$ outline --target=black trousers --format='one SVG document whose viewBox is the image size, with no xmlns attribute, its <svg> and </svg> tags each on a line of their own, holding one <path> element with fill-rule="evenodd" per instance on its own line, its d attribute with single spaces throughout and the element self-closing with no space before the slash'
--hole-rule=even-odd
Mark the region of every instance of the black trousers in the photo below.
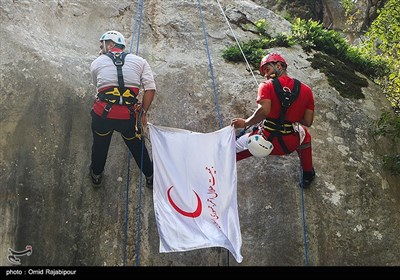
<svg viewBox="0 0 400 280">
<path fill-rule="evenodd" d="M 153 164 L 151 160 L 147 149 L 143 142 L 144 141 L 144 137 L 139 138 L 135 137 L 135 133 L 134 120 L 103 119 L 91 110 L 92 123 L 91 126 L 93 136 L 93 140 L 91 160 L 91 166 L 93 173 L 97 175 L 103 172 L 106 162 L 110 144 L 114 130 L 120 133 L 125 143 L 129 149 L 139 168 L 142 166 L 142 171 L 146 177 L 153 176 Z M 143 163 L 142 160 L 142 154 L 143 156 Z M 142 151 L 142 146 L 143 148 L 143 154 Z"/>
</svg>

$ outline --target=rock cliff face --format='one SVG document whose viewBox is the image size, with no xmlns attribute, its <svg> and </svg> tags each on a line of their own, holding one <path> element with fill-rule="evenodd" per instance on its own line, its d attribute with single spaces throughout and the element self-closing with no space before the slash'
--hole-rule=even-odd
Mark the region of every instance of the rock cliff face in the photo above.
<svg viewBox="0 0 400 280">
<path fill-rule="evenodd" d="M 295 154 L 283 157 L 251 158 L 238 163 L 238 202 L 243 243 L 242 248 L 243 262 L 238 265 L 225 249 L 211 248 L 179 253 L 160 254 L 158 236 L 153 207 L 152 192 L 147 189 L 140 190 L 140 177 L 136 165 L 131 161 L 129 172 L 127 149 L 118 134 L 114 135 L 106 167 L 105 187 L 95 190 L 91 187 L 88 174 L 91 145 L 90 110 L 96 91 L 90 80 L 89 65 L 97 55 L 100 35 L 107 30 L 120 30 L 130 43 L 138 2 L 127 0 L 80 1 L 32 0 L 21 1 L 0 0 L 1 30 L 0 89 L 3 94 L 0 100 L 0 174 L 1 196 L 0 265 L 11 265 L 7 259 L 8 249 L 22 250 L 29 244 L 33 249 L 32 255 L 21 257 L 23 265 L 101 265 L 121 266 L 126 252 L 126 265 L 160 265 L 247 266 L 304 265 L 306 247 L 309 265 L 400 265 L 399 215 L 400 181 L 384 172 L 378 160 L 383 153 L 396 148 L 384 139 L 373 139 L 370 124 L 379 117 L 381 112 L 391 110 L 379 87 L 370 81 L 362 89 L 363 99 L 344 98 L 330 85 L 322 72 L 311 67 L 315 53 L 305 54 L 300 47 L 273 49 L 284 55 L 289 64 L 289 74 L 312 86 L 316 103 L 315 121 L 310 130 L 313 137 L 313 153 L 317 177 L 311 188 L 302 193 L 298 186 L 300 162 Z M 152 66 L 159 90 L 150 111 L 149 121 L 154 124 L 205 132 L 219 130 L 219 122 L 198 5 L 197 1 L 145 0 L 138 53 L 147 59 Z M 234 116 L 248 117 L 256 107 L 257 84 L 245 65 L 225 62 L 221 56 L 222 49 L 235 41 L 216 1 L 201 1 L 223 126 L 227 126 Z M 287 32 L 291 25 L 281 17 L 251 1 L 220 1 L 238 39 L 244 41 L 255 36 L 240 28 L 239 18 L 251 21 L 265 18 L 274 23 L 271 32 Z M 305 230 L 301 217 L 305 213 Z M 306 231 L 307 247 L 303 242 Z M 353 74 L 364 79 L 358 72 Z"/>
</svg>

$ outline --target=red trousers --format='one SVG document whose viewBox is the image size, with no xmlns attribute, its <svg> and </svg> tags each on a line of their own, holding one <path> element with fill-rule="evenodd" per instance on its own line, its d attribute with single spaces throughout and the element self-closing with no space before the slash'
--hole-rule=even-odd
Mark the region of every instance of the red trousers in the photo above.
<svg viewBox="0 0 400 280">
<path fill-rule="evenodd" d="M 301 145 L 300 144 L 299 134 L 295 133 L 283 136 L 283 140 L 287 147 L 290 152 L 296 151 L 301 161 L 303 172 L 311 172 L 313 168 L 312 157 L 311 136 L 308 131 L 305 127 L 303 127 L 305 131 L 305 137 Z M 274 147 L 270 155 L 274 155 L 281 156 L 286 154 L 279 143 L 277 136 L 271 140 Z M 236 160 L 238 161 L 247 158 L 253 155 L 248 150 L 244 150 L 236 154 Z M 266 130 L 262 129 L 263 134 L 267 139 L 270 133 Z M 252 135 L 258 132 L 257 130 L 249 134 Z"/>
</svg>

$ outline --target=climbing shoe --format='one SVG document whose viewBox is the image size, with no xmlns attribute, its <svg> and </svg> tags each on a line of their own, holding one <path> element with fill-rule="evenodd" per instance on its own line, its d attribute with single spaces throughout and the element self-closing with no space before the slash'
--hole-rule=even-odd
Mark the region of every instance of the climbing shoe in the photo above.
<svg viewBox="0 0 400 280">
<path fill-rule="evenodd" d="M 98 175 L 94 174 L 92 169 L 90 166 L 90 175 L 92 182 L 93 187 L 100 187 L 102 182 L 103 176 L 103 171 L 102 173 Z"/>
<path fill-rule="evenodd" d="M 303 188 L 308 188 L 313 180 L 314 180 L 315 176 L 315 171 L 313 167 L 312 171 L 307 172 L 303 172 Z"/>
<path fill-rule="evenodd" d="M 146 187 L 152 189 L 153 187 L 153 174 L 152 176 L 146 177 Z"/>
</svg>

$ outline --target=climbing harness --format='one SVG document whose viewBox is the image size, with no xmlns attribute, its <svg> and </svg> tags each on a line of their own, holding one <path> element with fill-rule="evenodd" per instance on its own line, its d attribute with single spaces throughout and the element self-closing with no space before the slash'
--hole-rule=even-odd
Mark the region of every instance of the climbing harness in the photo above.
<svg viewBox="0 0 400 280">
<path fill-rule="evenodd" d="M 125 52 L 117 53 L 112 53 L 110 52 L 105 54 L 112 60 L 117 69 L 118 86 L 111 89 L 109 88 L 98 93 L 97 96 L 98 99 L 107 103 L 105 106 L 101 118 L 106 119 L 108 114 L 111 110 L 113 105 L 117 104 L 127 106 L 130 112 L 130 117 L 131 125 L 133 125 L 133 121 L 135 121 L 134 128 L 135 126 L 135 136 L 131 138 L 127 138 L 123 136 L 126 140 L 132 140 L 133 138 L 137 138 L 141 139 L 141 129 L 139 129 L 138 120 L 138 114 L 139 106 L 137 106 L 138 100 L 136 96 L 132 90 L 125 87 L 123 75 L 122 68 L 126 59 L 124 58 L 129 54 Z"/>
<path fill-rule="evenodd" d="M 112 60 L 117 69 L 118 83 L 118 87 L 115 87 L 111 90 L 107 89 L 98 93 L 97 96 L 98 99 L 107 103 L 104 108 L 104 110 L 102 114 L 102 118 L 105 119 L 112 108 L 112 105 L 116 104 L 123 105 L 127 106 L 131 113 L 131 119 L 134 113 L 132 106 L 136 104 L 138 101 L 135 96 L 130 89 L 126 88 L 124 82 L 122 67 L 124 64 L 126 55 L 129 54 L 124 52 L 120 53 L 112 53 L 110 52 L 106 54 Z"/>
<path fill-rule="evenodd" d="M 288 109 L 293 103 L 299 95 L 301 83 L 296 79 L 294 79 L 294 86 L 292 90 L 287 87 L 282 87 L 277 77 L 272 80 L 275 92 L 279 99 L 281 104 L 281 110 L 279 119 L 272 119 L 266 118 L 263 122 L 262 126 L 266 131 L 270 132 L 268 139 L 271 143 L 276 136 L 280 145 L 286 154 L 290 154 L 291 153 L 283 140 L 283 136 L 295 133 L 293 123 L 285 121 L 285 116 Z"/>
</svg>

